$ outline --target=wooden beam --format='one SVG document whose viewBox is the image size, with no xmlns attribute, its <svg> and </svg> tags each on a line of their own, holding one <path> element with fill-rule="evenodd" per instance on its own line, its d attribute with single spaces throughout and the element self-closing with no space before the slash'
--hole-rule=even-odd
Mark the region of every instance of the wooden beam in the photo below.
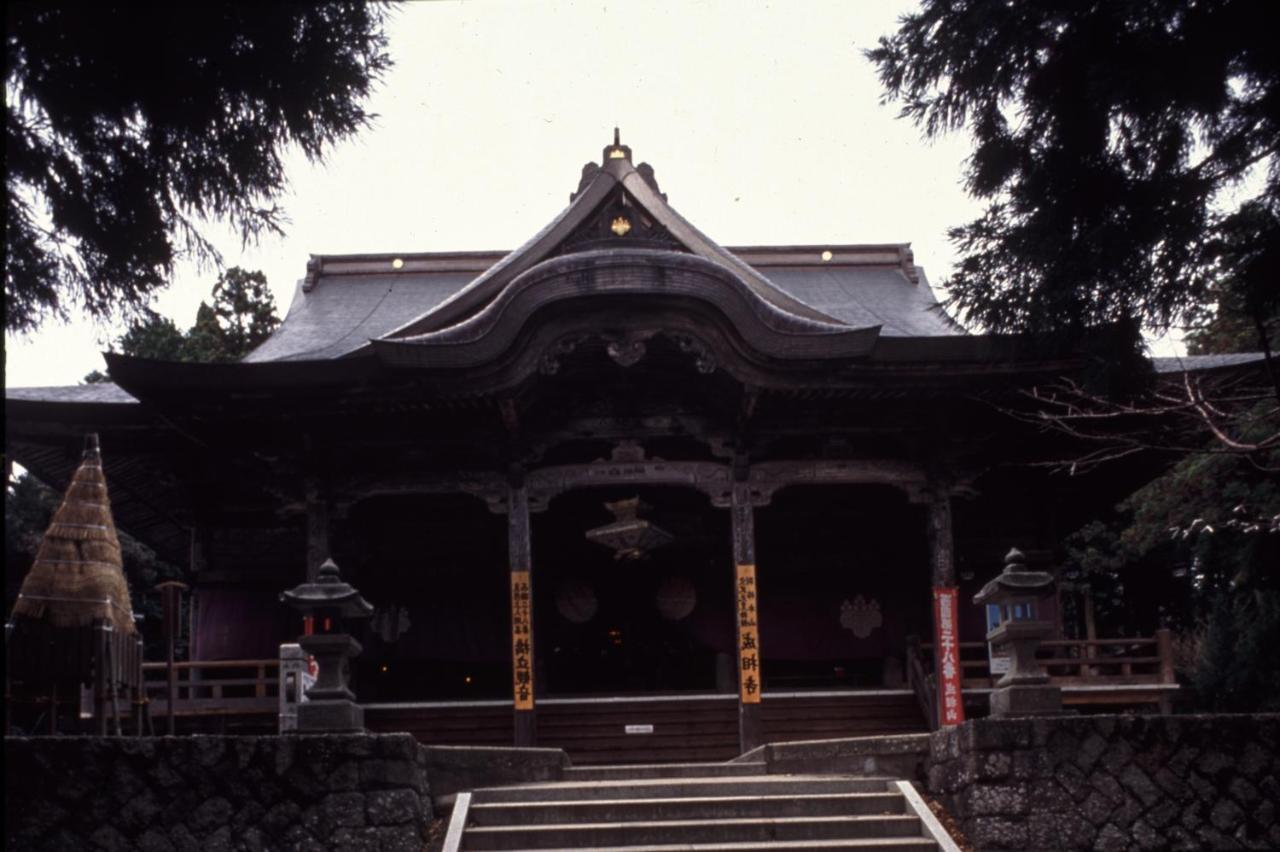
<svg viewBox="0 0 1280 852">
<path fill-rule="evenodd" d="M 896 459 L 868 458 L 762 462 L 751 465 L 750 482 L 757 493 L 756 506 L 766 505 L 774 492 L 789 485 L 834 485 L 838 484 L 861 485 L 887 485 L 903 490 L 912 500 L 917 499 L 929 481 L 924 469 L 915 463 Z"/>
<path fill-rule="evenodd" d="M 541 467 L 527 472 L 525 483 L 532 511 L 540 511 L 552 498 L 572 489 L 624 484 L 691 487 L 707 494 L 715 506 L 728 508 L 732 501 L 733 465 L 719 462 L 642 459 L 633 461 L 612 460 Z M 929 482 L 923 468 L 907 460 L 856 459 L 773 461 L 752 465 L 749 472 L 749 498 L 754 506 L 766 506 L 776 490 L 793 485 L 884 484 L 903 490 L 911 499 L 920 499 Z M 372 497 L 417 494 L 469 494 L 485 500 L 496 513 L 506 511 L 507 489 L 499 473 L 492 471 L 462 471 L 452 475 L 404 471 L 361 476 L 340 483 L 337 489 L 347 501 Z"/>
<path fill-rule="evenodd" d="M 635 461 L 610 461 L 545 467 L 528 472 L 528 485 L 531 498 L 543 505 L 555 496 L 575 488 L 620 485 L 662 485 L 685 486 L 703 491 L 715 500 L 722 497 L 727 504 L 731 475 L 730 466 L 713 462 L 639 460 Z"/>
</svg>

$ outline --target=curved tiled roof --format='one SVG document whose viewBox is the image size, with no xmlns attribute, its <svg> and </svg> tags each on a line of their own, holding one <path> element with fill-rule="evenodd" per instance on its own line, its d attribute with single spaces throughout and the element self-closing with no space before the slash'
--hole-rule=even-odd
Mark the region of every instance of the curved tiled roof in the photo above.
<svg viewBox="0 0 1280 852">
<path fill-rule="evenodd" d="M 342 357 L 386 334 L 412 317 L 427 313 L 464 287 L 474 275 L 465 271 L 413 275 L 377 274 L 343 276 L 341 280 L 324 280 L 309 288 L 299 284 L 285 320 L 273 335 L 243 360 L 250 362 L 293 360 L 322 360 Z"/>
<path fill-rule="evenodd" d="M 900 268 L 838 266 L 824 264 L 819 266 L 799 266 L 768 268 L 766 273 L 773 283 L 798 299 L 854 327 L 879 325 L 883 336 L 920 337 L 964 335 L 966 331 L 947 314 L 937 300 L 920 267 L 914 267 L 918 282 L 911 282 Z"/>
<path fill-rule="evenodd" d="M 27 387 L 7 388 L 5 394 L 7 400 L 18 401 L 105 404 L 130 404 L 138 402 L 135 397 L 112 382 L 102 382 L 70 386 Z"/>
<path fill-rule="evenodd" d="M 318 271 L 312 283 L 298 288 L 285 321 L 273 335 L 244 360 L 248 362 L 333 359 L 348 355 L 404 325 L 408 319 L 430 313 L 504 256 L 502 251 L 464 254 L 451 253 L 317 258 Z M 753 247 L 728 250 L 789 296 L 852 328 L 881 327 L 881 335 L 896 337 L 955 336 L 966 332 L 942 310 L 921 269 L 911 264 L 907 246 L 817 246 Z M 823 252 L 831 252 L 832 260 L 822 261 Z M 391 264 L 398 259 L 403 265 L 396 271 Z M 915 279 L 908 278 L 907 265 Z"/>
<path fill-rule="evenodd" d="M 408 342 L 434 337 L 472 318 L 497 302 L 515 279 L 557 256 L 601 247 L 599 239 L 582 241 L 602 214 L 607 224 L 614 211 L 636 219 L 659 244 L 622 232 L 610 247 L 622 250 L 656 247 L 695 255 L 733 275 L 756 310 L 814 334 L 843 334 L 856 329 L 896 337 L 930 337 L 962 335 L 965 331 L 944 314 L 906 244 L 863 246 L 800 246 L 727 249 L 714 242 L 672 208 L 658 188 L 651 166 L 631 164 L 631 150 L 616 141 L 603 152 L 601 165 L 589 163 L 568 206 L 523 245 L 511 252 L 491 252 L 313 257 L 286 319 L 274 335 L 244 360 L 251 362 L 332 359 L 350 355 L 379 340 Z"/>
</svg>

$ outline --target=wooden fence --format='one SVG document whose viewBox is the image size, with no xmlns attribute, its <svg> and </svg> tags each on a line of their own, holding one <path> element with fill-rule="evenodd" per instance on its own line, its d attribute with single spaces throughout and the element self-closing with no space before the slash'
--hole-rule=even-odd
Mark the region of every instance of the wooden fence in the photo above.
<svg viewBox="0 0 1280 852">
<path fill-rule="evenodd" d="M 1171 697 L 1177 689 L 1173 658 L 1172 632 L 1162 628 L 1150 637 L 1128 637 L 1097 639 L 1060 639 L 1043 641 L 1037 652 L 1037 659 L 1053 684 L 1062 687 L 1064 705 L 1158 705 L 1162 712 L 1169 712 Z M 922 710 L 933 728 L 937 726 L 934 704 L 933 645 L 912 640 L 908 642 L 907 665 L 908 677 Z M 982 697 L 995 686 L 999 676 L 991 673 L 987 642 L 972 641 L 959 644 L 963 687 L 970 699 Z"/>
<path fill-rule="evenodd" d="M 201 716 L 269 714 L 273 717 L 278 713 L 278 659 L 179 662 L 174 664 L 176 678 L 174 708 L 179 717 Z M 157 662 L 143 664 L 146 693 L 154 718 L 161 718 L 169 713 L 168 700 L 167 663 Z"/>
</svg>

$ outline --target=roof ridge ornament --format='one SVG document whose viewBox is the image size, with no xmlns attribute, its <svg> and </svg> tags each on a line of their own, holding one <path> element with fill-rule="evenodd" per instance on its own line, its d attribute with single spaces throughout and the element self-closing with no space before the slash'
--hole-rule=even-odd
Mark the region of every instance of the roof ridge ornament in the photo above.
<svg viewBox="0 0 1280 852">
<path fill-rule="evenodd" d="M 613 141 L 612 145 L 606 146 L 603 151 L 602 160 L 602 165 L 606 165 L 612 160 L 623 160 L 628 163 L 632 163 L 632 153 L 630 147 L 620 143 L 620 129 L 615 125 Z"/>
</svg>

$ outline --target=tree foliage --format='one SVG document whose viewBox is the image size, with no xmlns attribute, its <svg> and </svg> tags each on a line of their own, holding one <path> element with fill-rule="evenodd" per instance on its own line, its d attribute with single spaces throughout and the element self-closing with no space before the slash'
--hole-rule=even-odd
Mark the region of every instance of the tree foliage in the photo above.
<svg viewBox="0 0 1280 852">
<path fill-rule="evenodd" d="M 266 277 L 259 271 L 246 271 L 238 267 L 230 267 L 219 277 L 213 289 L 212 303 L 202 302 L 198 309 L 195 324 L 184 333 L 167 317 L 151 312 L 134 321 L 116 341 L 115 350 L 131 356 L 170 361 L 226 362 L 239 360 L 268 337 L 281 322 Z M 94 383 L 110 380 L 102 371 L 95 370 L 85 377 L 85 382 Z"/>
<path fill-rule="evenodd" d="M 1182 672 L 1197 704 L 1203 709 L 1244 711 L 1280 708 L 1280 657 L 1274 651 L 1280 640 L 1280 481 L 1244 456 L 1210 453 L 1190 455 L 1122 501 L 1112 517 L 1091 522 L 1066 540 L 1067 561 L 1081 571 L 1099 606 L 1099 619 L 1108 632 L 1171 626 L 1183 637 Z M 1271 450 L 1267 459 L 1271 468 L 1280 468 L 1280 450 Z"/>
<path fill-rule="evenodd" d="M 29 1 L 8 4 L 6 15 L 6 330 L 33 330 L 48 313 L 63 315 L 75 304 L 100 317 L 145 306 L 150 294 L 164 286 L 179 256 L 218 260 L 216 250 L 198 229 L 204 220 L 225 219 L 247 240 L 282 229 L 283 217 L 276 200 L 286 185 L 282 156 L 295 145 L 313 160 L 370 121 L 362 103 L 387 65 L 383 5 L 360 2 L 236 4 L 226 3 L 46 3 Z"/>
<path fill-rule="evenodd" d="M 1194 702 L 1202 709 L 1226 711 L 1280 710 L 1280 657 L 1274 651 L 1280 640 L 1280 478 L 1280 448 L 1275 441 L 1276 417 L 1274 399 L 1252 394 L 1250 410 L 1234 418 L 1235 437 L 1257 448 L 1247 453 L 1230 453 L 1218 439 L 1196 452 L 1194 446 L 1168 470 L 1124 499 L 1110 516 L 1089 523 L 1064 542 L 1069 563 L 1080 570 L 1098 602 L 1100 620 L 1111 630 L 1173 626 L 1183 636 L 1181 670 Z M 1257 339 L 1255 326 L 1237 300 L 1218 300 L 1206 326 L 1190 343 L 1201 354 L 1219 354 L 1244 348 Z"/>
<path fill-rule="evenodd" d="M 964 256 L 948 285 L 955 306 L 990 330 L 1078 333 L 1083 327 L 1133 319 L 1153 329 L 1207 318 L 1215 293 L 1241 302 L 1255 318 L 1272 316 L 1280 296 L 1275 280 L 1280 248 L 1280 68 L 1269 4 L 1250 0 L 1119 0 L 1099 4 L 1057 0 L 1020 3 L 1002 0 L 924 0 L 920 11 L 902 18 L 898 30 L 869 52 L 888 94 L 930 136 L 964 127 L 976 140 L 966 178 L 970 193 L 988 202 L 983 216 L 950 232 Z"/>
<path fill-rule="evenodd" d="M 176 360 L 219 362 L 238 360 L 266 339 L 280 323 L 266 277 L 259 271 L 249 272 L 233 266 L 220 276 L 214 287 L 212 303 L 202 302 L 197 312 L 195 324 L 186 336 L 185 346 Z"/>
</svg>

